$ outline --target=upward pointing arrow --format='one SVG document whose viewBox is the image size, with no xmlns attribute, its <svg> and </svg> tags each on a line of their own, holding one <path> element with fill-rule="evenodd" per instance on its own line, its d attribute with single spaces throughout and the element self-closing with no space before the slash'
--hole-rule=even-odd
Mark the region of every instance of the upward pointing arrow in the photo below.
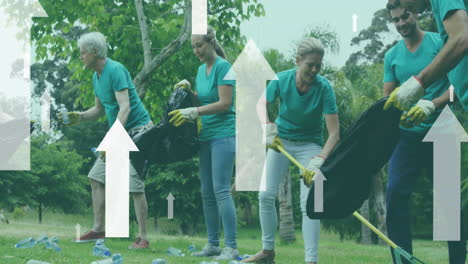
<svg viewBox="0 0 468 264">
<path fill-rule="evenodd" d="M 357 26 L 358 16 L 355 14 L 352 15 L 353 25 L 353 32 L 357 32 Z"/>
<path fill-rule="evenodd" d="M 42 131 L 46 132 L 50 130 L 50 104 L 51 98 L 47 90 L 45 90 L 45 91 L 41 97 L 41 111 L 42 109 L 41 116 L 41 121 Z"/>
<path fill-rule="evenodd" d="M 323 182 L 327 180 L 326 179 L 323 174 L 320 170 L 317 170 L 314 179 L 314 211 L 317 212 L 323 212 Z"/>
<path fill-rule="evenodd" d="M 461 162 L 460 145 L 461 142 L 468 142 L 468 137 L 465 131 L 448 105 L 443 110 L 423 140 L 425 142 L 433 142 L 434 148 L 434 203 L 433 218 L 434 216 L 433 233 L 434 240 L 450 241 L 453 240 L 460 240 L 460 227 L 461 199 L 460 190 L 461 186 L 460 175 Z"/>
<path fill-rule="evenodd" d="M 196 34 L 205 35 L 207 34 L 207 10 L 208 6 L 207 4 L 207 0 L 192 0 L 192 34 Z"/>
<path fill-rule="evenodd" d="M 175 198 L 172 193 L 169 193 L 169 194 L 166 199 L 167 201 L 168 199 L 168 219 L 172 219 L 174 218 L 173 209 L 173 202 L 175 199 Z"/>
<path fill-rule="evenodd" d="M 30 102 L 31 96 L 29 80 L 30 54 L 30 29 L 32 24 L 31 17 L 47 16 L 44 10 L 38 0 L 15 0 L 13 1 L 2 1 L 2 5 L 0 5 L 0 30 L 2 33 L 2 49 L 0 49 L 0 62 L 1 66 L 0 77 L 0 93 L 6 100 L 2 102 L 8 103 L 9 99 L 17 98 L 15 107 L 22 107 L 25 111 L 15 112 L 15 119 L 23 121 L 16 123 L 10 128 L 12 132 L 19 133 L 29 128 L 30 118 Z M 30 170 L 30 141 L 28 135 L 18 148 L 22 151 L 16 151 L 18 145 L 12 146 L 6 141 L 0 141 L 0 152 L 13 153 L 5 160 L 10 162 L 0 162 L 0 170 Z M 19 61 L 23 62 L 23 78 L 17 78 L 17 74 L 8 74 L 3 69 L 10 66 L 15 61 Z M 8 104 L 0 105 L 0 109 L 8 110 Z M 17 105 L 20 101 L 20 106 Z"/>
<path fill-rule="evenodd" d="M 106 152 L 106 171 L 105 180 L 106 184 L 105 193 L 105 209 L 106 207 L 105 218 L 106 236 L 111 237 L 128 237 L 129 233 L 129 172 L 130 170 L 129 151 L 138 151 L 138 149 L 118 119 L 117 119 L 96 150 Z"/>
<path fill-rule="evenodd" d="M 79 239 L 81 235 L 81 225 L 78 223 L 79 224 L 75 225 L 75 240 L 78 241 L 79 241 Z"/>
<path fill-rule="evenodd" d="M 236 80 L 236 138 L 237 142 L 236 161 L 236 191 L 257 191 L 267 189 L 261 180 L 263 167 L 265 161 L 265 144 L 262 138 L 262 127 L 257 116 L 256 106 L 258 101 L 265 90 L 267 80 L 276 80 L 278 79 L 274 72 L 253 40 L 249 40 L 247 44 L 232 66 L 230 70 L 224 78 L 226 80 Z"/>
</svg>

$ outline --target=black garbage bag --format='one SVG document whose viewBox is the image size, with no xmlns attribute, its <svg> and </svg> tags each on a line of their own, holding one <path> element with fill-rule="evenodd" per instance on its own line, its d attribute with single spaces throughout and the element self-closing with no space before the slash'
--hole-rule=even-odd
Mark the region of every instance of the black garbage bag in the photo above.
<svg viewBox="0 0 468 264">
<path fill-rule="evenodd" d="M 360 208 L 363 202 L 369 197 L 372 180 L 374 176 L 388 161 L 397 143 L 399 136 L 399 124 L 401 111 L 394 109 L 384 111 L 383 108 L 387 98 L 383 98 L 374 104 L 357 119 L 343 135 L 340 142 L 321 167 L 321 170 L 326 179 L 323 184 L 323 212 L 314 212 L 314 184 L 310 190 L 307 202 L 307 215 L 313 219 L 340 219 L 348 216 Z"/>
<path fill-rule="evenodd" d="M 133 140 L 139 150 L 138 152 L 131 152 L 130 157 L 134 167 L 141 177 L 146 177 L 148 167 L 152 164 L 165 164 L 188 159 L 196 155 L 199 149 L 198 133 L 197 124 L 194 122 L 187 122 L 177 128 L 169 123 L 169 118 L 168 113 L 174 110 L 182 108 L 192 107 L 196 105 L 196 99 L 192 92 L 178 87 L 171 95 L 165 108 L 164 114 L 159 123 L 146 132 L 133 136 Z"/>
</svg>

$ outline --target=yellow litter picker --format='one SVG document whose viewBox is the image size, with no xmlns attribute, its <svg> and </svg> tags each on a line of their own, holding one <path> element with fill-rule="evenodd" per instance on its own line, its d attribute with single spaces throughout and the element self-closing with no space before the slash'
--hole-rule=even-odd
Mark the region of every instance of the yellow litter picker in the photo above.
<svg viewBox="0 0 468 264">
<path fill-rule="evenodd" d="M 393 249 L 395 260 L 397 264 L 404 264 L 408 262 L 413 264 L 426 264 L 422 260 L 418 259 L 408 252 L 404 250 L 397 245 L 386 236 L 356 211 L 351 214 L 354 216 L 365 225 Z M 306 171 L 306 168 L 305 168 L 281 146 L 277 146 L 277 149 L 291 161 L 296 166 L 303 171 Z M 405 259 L 407 262 L 403 262 Z"/>
</svg>

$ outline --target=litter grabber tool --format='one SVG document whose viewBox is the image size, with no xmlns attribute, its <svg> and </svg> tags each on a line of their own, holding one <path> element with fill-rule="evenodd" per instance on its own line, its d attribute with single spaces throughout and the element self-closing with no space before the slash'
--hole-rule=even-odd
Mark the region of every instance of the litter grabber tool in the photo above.
<svg viewBox="0 0 468 264">
<path fill-rule="evenodd" d="M 427 264 L 419 259 L 415 257 L 411 254 L 398 246 L 374 226 L 366 219 L 360 215 L 356 210 L 353 214 L 354 218 L 355 217 L 365 225 L 393 249 L 394 257 L 395 255 L 395 260 L 397 264 L 404 264 L 404 260 L 412 264 Z M 293 157 L 281 146 L 277 146 L 277 149 L 291 161 L 295 165 L 300 169 L 305 172 L 306 168 L 301 164 Z"/>
</svg>

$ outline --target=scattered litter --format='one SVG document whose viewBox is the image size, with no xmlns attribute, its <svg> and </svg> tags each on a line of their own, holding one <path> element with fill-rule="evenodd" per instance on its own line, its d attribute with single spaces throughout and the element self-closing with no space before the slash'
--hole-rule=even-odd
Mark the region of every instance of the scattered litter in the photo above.
<svg viewBox="0 0 468 264">
<path fill-rule="evenodd" d="M 123 258 L 120 253 L 115 253 L 117 254 L 113 254 L 112 257 L 113 262 L 111 263 L 116 264 L 122 264 L 123 262 Z"/>
<path fill-rule="evenodd" d="M 157 258 L 159 259 L 154 259 L 152 262 L 152 264 L 167 264 L 167 261 L 163 259 Z"/>
<path fill-rule="evenodd" d="M 94 261 L 90 264 L 123 264 L 123 257 L 118 253 L 112 255 L 112 258 L 107 258 L 102 260 Z"/>
<path fill-rule="evenodd" d="M 58 245 L 59 240 L 57 237 L 53 237 L 49 238 L 49 237 L 45 235 L 38 238 L 37 237 L 36 244 L 44 244 L 45 248 L 49 249 L 53 249 L 54 251 L 59 252 L 61 251 L 61 249 Z"/>
<path fill-rule="evenodd" d="M 185 255 L 181 250 L 173 247 L 169 247 L 167 250 L 167 254 L 170 256 L 179 256 L 184 257 Z"/>
<path fill-rule="evenodd" d="M 245 254 L 241 256 L 237 256 L 236 260 L 237 259 L 239 261 L 244 260 L 242 259 L 246 259 L 250 257 L 251 257 L 251 255 Z"/>
<path fill-rule="evenodd" d="M 22 240 L 18 242 L 15 246 L 15 248 L 31 248 L 35 246 L 37 244 L 44 244 L 45 248 L 49 249 L 53 249 L 55 251 L 60 253 L 61 249 L 58 245 L 58 238 L 55 237 L 49 238 L 45 235 L 40 237 L 36 240 L 34 238 L 30 237 Z"/>
<path fill-rule="evenodd" d="M 18 242 L 15 246 L 15 248 L 31 248 L 35 246 L 36 242 L 33 237 L 28 237 L 30 238 L 26 238 Z"/>
<path fill-rule="evenodd" d="M 49 262 L 45 262 L 37 260 L 32 259 L 30 260 L 25 264 L 50 264 Z"/>
<path fill-rule="evenodd" d="M 96 242 L 95 246 L 93 248 L 93 255 L 97 257 L 110 257 L 111 255 L 109 248 L 107 248 L 104 244 L 104 239 L 98 239 Z"/>
<path fill-rule="evenodd" d="M 189 244 L 188 250 L 191 252 L 195 252 L 199 250 L 197 248 L 196 245 L 192 245 L 194 244 L 190 245 Z"/>
</svg>

